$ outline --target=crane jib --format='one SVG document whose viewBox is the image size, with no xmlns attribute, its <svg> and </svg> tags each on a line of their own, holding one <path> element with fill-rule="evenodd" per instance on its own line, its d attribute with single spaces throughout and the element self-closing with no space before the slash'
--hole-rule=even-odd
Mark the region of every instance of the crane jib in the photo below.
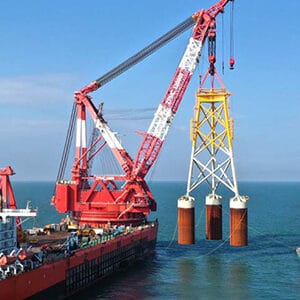
<svg viewBox="0 0 300 300">
<path fill-rule="evenodd" d="M 166 44 L 181 34 L 188 29 L 192 27 L 195 23 L 195 17 L 196 13 L 178 25 L 144 48 L 126 60 L 97 79 L 95 81 L 99 87 L 104 85 L 124 72 L 147 57 Z M 213 16 L 211 17 L 216 17 L 218 13 L 222 12 L 224 8 L 228 2 L 232 2 L 235 0 L 222 0 L 215 5 L 206 11 Z"/>
<path fill-rule="evenodd" d="M 133 66 L 147 57 L 179 35 L 185 31 L 193 26 L 195 22 L 193 17 L 189 17 L 184 21 L 162 36 L 132 56 L 96 80 L 96 82 L 99 87 L 104 85 Z"/>
</svg>

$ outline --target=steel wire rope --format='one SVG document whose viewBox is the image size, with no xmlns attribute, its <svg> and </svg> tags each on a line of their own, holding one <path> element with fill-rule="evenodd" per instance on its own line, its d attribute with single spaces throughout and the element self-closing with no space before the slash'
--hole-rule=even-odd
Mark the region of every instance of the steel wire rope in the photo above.
<svg viewBox="0 0 300 300">
<path fill-rule="evenodd" d="M 144 59 L 158 49 L 176 37 L 183 32 L 191 27 L 194 23 L 193 17 L 186 18 L 187 19 L 147 46 L 128 59 L 99 78 L 96 81 L 99 86 L 102 86 L 130 68 L 132 66 L 136 64 Z M 71 141 L 72 141 L 75 122 L 75 118 L 74 118 L 76 110 L 77 109 L 75 103 L 73 103 L 73 107 L 71 117 L 69 124 L 66 141 L 64 147 L 62 158 L 60 164 L 58 173 L 56 181 L 61 180 L 64 175 L 67 161 L 69 154 Z"/>
<path fill-rule="evenodd" d="M 178 229 L 178 223 L 176 223 L 174 230 L 173 235 L 171 240 L 166 248 L 167 249 L 169 249 L 175 240 L 175 235 Z M 201 218 L 203 214 L 204 209 L 203 208 L 200 212 L 200 214 L 199 221 L 197 223 L 195 227 L 197 228 L 200 224 Z"/>
<path fill-rule="evenodd" d="M 278 244 L 279 244 L 288 248 L 288 249 L 292 249 L 295 250 L 295 248 L 286 244 L 285 244 L 279 240 L 271 237 L 266 238 L 270 240 L 271 240 L 277 243 Z M 248 229 L 249 228 L 254 231 L 262 235 L 265 235 L 265 233 L 258 230 L 253 227 L 248 225 Z"/>
<path fill-rule="evenodd" d="M 148 182 L 152 182 L 154 174 L 156 171 L 157 166 L 159 162 L 161 155 L 163 151 L 164 150 L 162 150 L 155 161 L 150 170 L 148 177 Z M 175 240 L 175 236 L 177 231 L 178 224 L 176 223 L 172 237 L 171 241 L 169 243 L 166 247 L 165 249 L 169 249 Z M 164 147 L 163 149 L 165 149 Z"/>
<path fill-rule="evenodd" d="M 191 28 L 194 23 L 194 18 L 190 17 L 184 21 L 150 44 L 125 61 L 114 68 L 96 80 L 97 84 L 100 86 L 102 86 L 110 81 L 130 68 L 147 57 L 154 52 L 176 37 L 187 29 Z"/>
<path fill-rule="evenodd" d="M 230 19 L 230 58 L 233 58 L 234 56 L 234 1 L 231 1 Z"/>
<path fill-rule="evenodd" d="M 94 145 L 94 144 L 99 135 L 99 131 L 97 127 L 93 124 L 92 132 L 90 136 L 89 147 L 90 151 L 88 153 L 88 163 L 87 174 L 90 175 L 91 175 L 92 170 L 93 166 L 94 156 L 93 156 L 96 150 L 96 145 Z M 92 147 L 93 144 L 94 146 Z"/>
<path fill-rule="evenodd" d="M 101 152 L 103 154 L 99 156 L 98 164 L 99 162 L 100 171 L 101 175 L 109 174 L 111 175 L 120 174 L 121 172 L 121 168 L 116 160 L 116 159 L 108 145 L 105 145 Z"/>
<path fill-rule="evenodd" d="M 149 183 L 150 182 L 154 181 L 153 180 L 154 175 L 157 169 L 157 166 L 160 160 L 161 155 L 162 151 L 161 151 L 154 162 L 155 163 L 151 166 L 148 178 Z"/>
<path fill-rule="evenodd" d="M 109 150 L 107 146 L 106 146 L 103 148 L 102 155 L 99 155 L 99 162 L 101 170 L 102 175 L 104 175 L 108 173 L 108 163 L 110 152 L 111 151 L 109 147 Z"/>
<path fill-rule="evenodd" d="M 206 256 L 210 255 L 220 248 L 231 238 L 232 234 L 230 233 L 226 239 L 221 242 L 223 243 L 221 243 L 210 251 L 200 256 Z M 244 215 L 245 216 L 244 214 L 243 218 L 241 218 L 238 224 L 239 225 L 241 224 L 244 219 Z M 227 214 L 227 216 L 231 216 L 226 212 L 225 210 L 225 214 Z"/>
<path fill-rule="evenodd" d="M 223 242 L 207 253 L 202 256 L 207 256 L 213 253 L 218 249 L 222 247 L 231 237 L 232 234 L 229 234 L 229 235 Z M 276 239 L 269 237 L 269 239 L 274 241 L 283 246 L 284 246 L 289 249 L 295 250 L 295 248 L 291 246 L 287 245 L 280 241 Z M 247 227 L 254 231 L 258 232 L 256 233 L 264 234 L 264 233 L 256 229 L 248 224 Z M 230 214 L 225 211 L 225 214 L 228 216 L 226 217 L 230 217 Z M 243 217 L 238 224 L 239 225 L 240 225 L 244 218 L 245 217 Z"/>
<path fill-rule="evenodd" d="M 75 123 L 76 119 L 77 110 L 77 106 L 74 101 L 74 103 L 73 104 L 70 121 L 67 133 L 67 137 L 66 142 L 64 149 L 63 156 L 63 163 L 61 168 L 60 177 L 59 179 L 62 179 L 63 175 L 64 177 L 66 166 L 67 164 L 71 146 L 74 134 Z"/>
<path fill-rule="evenodd" d="M 283 246 L 285 246 L 290 249 L 296 249 L 293 247 L 285 244 L 279 240 L 275 239 L 271 237 L 268 237 L 269 239 L 274 241 Z M 261 231 L 258 230 L 248 224 L 247 223 L 247 227 L 252 230 L 262 235 L 265 235 L 265 232 Z M 225 214 L 228 216 L 226 217 L 230 217 L 230 213 L 229 215 L 226 211 Z M 242 218 L 241 221 L 243 220 Z"/>
<path fill-rule="evenodd" d="M 67 132 L 66 140 L 64 146 L 62 157 L 59 167 L 58 175 L 57 176 L 56 181 L 57 183 L 60 179 L 61 180 L 65 173 L 66 165 L 68 160 L 70 149 L 71 144 L 73 137 L 76 117 L 77 109 L 75 102 L 74 101 L 73 105 L 70 118 L 69 124 Z"/>
<path fill-rule="evenodd" d="M 208 256 L 210 255 L 223 246 L 226 242 L 230 240 L 231 234 L 229 234 L 229 236 L 217 246 L 210 251 L 200 256 Z"/>
<path fill-rule="evenodd" d="M 121 173 L 121 167 L 119 163 L 116 159 L 116 158 L 110 150 L 108 157 L 109 158 L 108 163 L 107 170 L 111 172 L 111 174 L 117 174 Z"/>
<path fill-rule="evenodd" d="M 207 64 L 205 64 L 206 60 L 205 60 L 203 55 L 201 55 L 199 59 L 199 63 L 197 64 L 196 69 L 197 70 L 199 75 L 198 74 L 199 79 L 199 83 L 201 84 L 202 74 L 205 73 L 204 70 L 204 68 L 208 69 L 207 68 L 205 65 Z M 198 91 L 198 86 L 197 89 Z"/>
<path fill-rule="evenodd" d="M 200 58 L 200 62 L 197 64 L 196 69 L 197 70 L 199 74 L 201 74 L 203 70 L 204 60 L 204 58 L 201 54 Z M 167 249 L 169 249 L 175 240 L 175 235 L 178 229 L 178 223 L 176 223 L 174 230 L 173 235 L 171 240 L 166 248 Z M 203 215 L 204 211 L 204 208 L 202 208 L 202 210 L 200 212 L 200 216 L 195 227 L 196 228 L 198 228 L 200 225 L 201 219 Z M 199 78 L 201 82 L 201 75 L 199 75 Z"/>
<path fill-rule="evenodd" d="M 198 219 L 198 221 L 195 227 L 196 228 L 198 228 L 200 225 L 201 219 L 204 213 L 205 207 L 204 205 L 200 211 L 200 215 Z"/>
<path fill-rule="evenodd" d="M 152 181 L 152 177 L 153 177 L 156 170 L 157 166 L 160 156 L 161 155 L 159 155 L 156 160 L 150 172 L 150 176 L 149 181 Z M 169 243 L 166 247 L 165 249 L 169 249 L 175 240 L 175 236 L 178 228 L 178 224 L 176 223 L 172 237 L 171 241 Z"/>
<path fill-rule="evenodd" d="M 172 238 L 167 247 L 165 248 L 168 249 L 172 246 L 172 245 L 175 240 L 175 236 L 178 229 L 178 223 L 176 223 L 172 237 Z"/>
<path fill-rule="evenodd" d="M 223 242 L 208 252 L 203 255 L 200 255 L 197 257 L 202 256 L 207 256 L 213 253 L 220 248 L 229 240 L 230 240 L 231 234 L 229 234 L 229 235 L 226 239 L 222 241 Z M 178 224 L 176 224 L 172 239 L 166 248 L 167 249 L 169 249 L 173 243 L 175 239 L 175 235 L 178 228 Z M 240 225 L 243 220 L 243 218 L 242 218 L 239 223 Z M 204 210 L 205 209 L 202 209 L 202 213 Z"/>
<path fill-rule="evenodd" d="M 174 230 L 173 235 L 171 240 L 166 248 L 167 249 L 169 249 L 175 240 L 175 235 L 178 229 L 178 223 L 176 223 Z M 198 221 L 195 227 L 196 228 L 198 228 L 200 225 L 201 219 L 203 215 L 204 211 L 204 208 L 202 208 L 200 212 L 200 217 L 199 215 Z"/>
<path fill-rule="evenodd" d="M 221 43 L 222 51 L 222 73 L 224 76 L 225 64 L 225 40 L 224 23 L 224 12 L 222 15 L 221 31 L 222 31 Z"/>
<path fill-rule="evenodd" d="M 178 223 L 176 223 L 172 238 L 167 247 L 165 248 L 168 249 L 169 249 L 175 240 L 175 235 L 178 229 Z M 195 228 L 196 228 L 200 225 L 202 214 L 203 216 L 204 208 L 200 211 L 200 215 L 199 220 L 196 225 Z M 230 237 L 223 242 L 225 242 L 231 237 L 229 236 Z"/>
</svg>

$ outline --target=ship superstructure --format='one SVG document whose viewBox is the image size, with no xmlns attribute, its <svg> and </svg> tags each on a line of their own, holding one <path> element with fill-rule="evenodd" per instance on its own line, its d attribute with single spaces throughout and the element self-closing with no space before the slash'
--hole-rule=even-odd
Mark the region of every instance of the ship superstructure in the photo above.
<svg viewBox="0 0 300 300">
<path fill-rule="evenodd" d="M 0 169 L 0 242 L 0 280 L 24 271 L 28 266 L 34 264 L 31 253 L 25 249 L 21 248 L 18 242 L 17 235 L 22 230 L 21 223 L 21 218 L 26 218 L 35 217 L 37 213 L 37 209 L 31 209 L 27 204 L 27 207 L 23 209 L 18 209 L 16 206 L 16 202 L 9 176 L 14 174 L 13 169 L 9 166 L 3 169 Z"/>
</svg>

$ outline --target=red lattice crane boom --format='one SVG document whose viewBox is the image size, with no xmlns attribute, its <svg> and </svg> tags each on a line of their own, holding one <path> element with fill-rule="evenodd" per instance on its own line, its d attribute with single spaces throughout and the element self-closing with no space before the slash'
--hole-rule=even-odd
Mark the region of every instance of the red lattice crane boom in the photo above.
<svg viewBox="0 0 300 300">
<path fill-rule="evenodd" d="M 177 111 L 199 59 L 203 45 L 210 32 L 215 30 L 215 18 L 231 0 L 222 0 L 207 10 L 201 10 L 138 53 L 106 74 L 75 93 L 75 103 L 77 110 L 76 149 L 75 160 L 72 170 L 72 180 L 67 181 L 59 179 L 56 185 L 56 191 L 52 201 L 58 211 L 64 213 L 71 211 L 74 219 L 81 225 L 86 224 L 97 227 L 110 222 L 114 224 L 137 224 L 142 223 L 150 212 L 156 210 L 156 202 L 144 178 L 157 158 L 167 134 L 171 123 Z M 133 160 L 119 141 L 102 116 L 101 109 L 97 110 L 91 99 L 89 94 L 149 55 L 173 38 L 181 33 L 193 25 L 193 32 L 186 49 L 168 89 L 157 109 L 153 119 L 144 137 L 135 159 Z M 94 153 L 100 152 L 104 145 L 108 145 L 124 172 L 123 175 L 106 176 L 88 175 L 89 154 L 91 150 L 97 144 L 98 148 Z M 99 138 L 88 148 L 86 142 L 86 114 L 88 110 L 100 134 Z"/>
</svg>

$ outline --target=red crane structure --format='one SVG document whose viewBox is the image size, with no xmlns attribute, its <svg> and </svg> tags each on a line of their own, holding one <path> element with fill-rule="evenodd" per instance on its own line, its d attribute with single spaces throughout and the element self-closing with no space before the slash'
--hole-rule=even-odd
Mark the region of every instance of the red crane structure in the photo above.
<svg viewBox="0 0 300 300">
<path fill-rule="evenodd" d="M 13 170 L 10 166 L 8 166 L 3 169 L 0 169 L 0 213 L 4 209 L 17 209 L 16 202 L 12 186 L 10 180 L 9 176 L 11 176 L 15 174 Z M 17 228 L 22 231 L 20 217 L 18 216 L 16 218 Z"/>
<path fill-rule="evenodd" d="M 57 180 L 55 194 L 52 199 L 52 203 L 60 213 L 72 212 L 73 219 L 81 225 L 87 224 L 93 227 L 99 227 L 109 222 L 113 224 L 130 224 L 137 225 L 143 223 L 150 212 L 156 210 L 156 202 L 146 182 L 145 177 L 156 160 L 159 154 L 173 119 L 181 102 L 199 59 L 204 42 L 208 36 L 212 36 L 215 29 L 217 15 L 223 12 L 226 5 L 233 0 L 222 0 L 206 10 L 200 10 L 173 29 L 103 76 L 76 92 L 73 109 L 64 151 Z M 182 58 L 171 82 L 164 96 L 155 113 L 152 121 L 147 131 L 143 134 L 143 138 L 135 159 L 132 158 L 122 145 L 103 117 L 101 107 L 97 109 L 91 98 L 90 94 L 152 53 L 178 35 L 193 26 L 192 34 Z M 89 175 L 89 165 L 95 155 L 102 150 L 105 145 L 109 147 L 124 172 L 120 175 Z M 63 180 L 66 163 L 66 159 L 71 143 L 71 133 L 75 127 L 76 118 L 76 148 L 75 159 L 72 169 L 72 180 Z M 95 138 L 91 145 L 87 147 L 86 136 L 86 122 L 87 112 L 91 116 L 99 133 L 99 137 Z"/>
<path fill-rule="evenodd" d="M 17 209 L 16 201 L 11 182 L 9 177 L 15 174 L 13 170 L 10 166 L 0 169 L 0 226 L 7 231 L 3 235 L 0 231 L 0 241 L 5 242 L 6 246 L 10 249 L 15 248 L 14 240 L 15 239 L 11 237 L 16 237 L 16 228 L 20 233 L 22 230 L 22 225 L 21 217 L 35 217 L 37 213 L 37 209 L 30 209 L 28 202 L 26 209 Z M 12 235 L 8 234 L 9 230 Z"/>
</svg>

